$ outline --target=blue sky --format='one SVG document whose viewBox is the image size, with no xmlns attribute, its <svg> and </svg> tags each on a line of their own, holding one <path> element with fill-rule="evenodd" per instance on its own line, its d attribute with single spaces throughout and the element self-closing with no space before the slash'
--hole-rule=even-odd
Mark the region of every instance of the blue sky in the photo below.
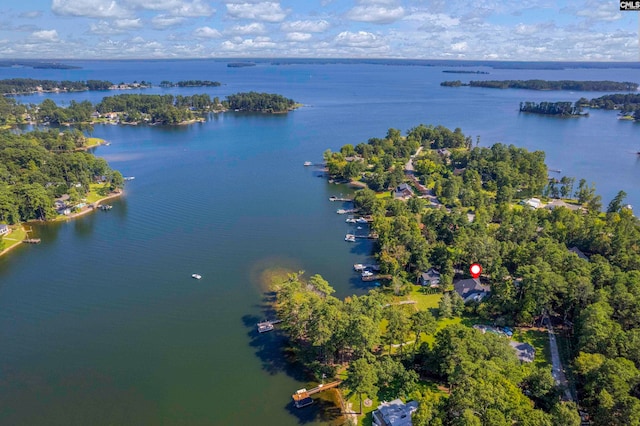
<svg viewBox="0 0 640 426">
<path fill-rule="evenodd" d="M 638 40 L 639 12 L 620 12 L 618 0 L 555 1 L 551 0 L 508 1 L 498 0 L 279 0 L 15 0 L 11 6 L 0 5 L 0 58 L 163 58 L 220 57 L 330 57 L 511 60 L 638 61 L 640 56 Z"/>
</svg>

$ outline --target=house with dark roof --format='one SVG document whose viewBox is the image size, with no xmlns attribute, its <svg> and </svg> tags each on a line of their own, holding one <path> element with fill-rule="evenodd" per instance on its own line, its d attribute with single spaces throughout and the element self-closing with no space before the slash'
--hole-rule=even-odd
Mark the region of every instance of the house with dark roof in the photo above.
<svg viewBox="0 0 640 426">
<path fill-rule="evenodd" d="M 578 257 L 587 261 L 589 261 L 589 257 L 584 254 L 578 247 L 574 246 L 570 248 L 569 251 L 575 253 Z"/>
<path fill-rule="evenodd" d="M 454 282 L 454 290 L 461 296 L 465 303 L 472 301 L 480 301 L 487 297 L 490 293 L 490 287 L 486 285 L 481 284 L 480 280 L 475 278 L 467 278 L 469 279 L 464 279 Z"/>
<path fill-rule="evenodd" d="M 516 355 L 520 361 L 527 362 L 533 362 L 535 357 L 535 348 L 528 343 L 517 342 L 512 340 L 508 344 L 516 350 Z"/>
<path fill-rule="evenodd" d="M 412 188 L 406 183 L 401 183 L 403 184 L 398 185 L 392 193 L 393 198 L 396 199 L 404 199 L 412 197 L 414 193 Z"/>
<path fill-rule="evenodd" d="M 405 404 L 400 399 L 396 399 L 390 402 L 384 402 L 378 406 L 376 410 L 372 413 L 373 421 L 373 425 L 378 426 L 412 426 L 412 421 L 411 416 L 418 408 L 418 401 L 411 401 Z"/>
<path fill-rule="evenodd" d="M 439 287 L 440 281 L 440 272 L 433 268 L 431 268 L 425 272 L 422 272 L 418 277 L 417 283 L 422 286 L 428 286 L 432 288 L 436 288 Z"/>
</svg>

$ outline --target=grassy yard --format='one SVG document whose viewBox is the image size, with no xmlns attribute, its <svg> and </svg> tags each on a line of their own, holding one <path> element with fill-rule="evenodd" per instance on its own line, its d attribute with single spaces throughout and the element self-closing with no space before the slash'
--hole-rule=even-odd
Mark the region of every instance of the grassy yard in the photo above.
<svg viewBox="0 0 640 426">
<path fill-rule="evenodd" d="M 109 195 L 110 191 L 108 184 L 90 184 L 90 190 L 86 197 L 86 203 L 90 204 L 95 202 Z"/>
<path fill-rule="evenodd" d="M 101 145 L 105 143 L 105 140 L 100 138 L 91 137 L 87 137 L 89 138 L 86 138 L 85 147 L 88 148 L 89 148 Z"/>
<path fill-rule="evenodd" d="M 2 244 L 0 244 L 0 252 L 21 243 L 26 237 L 26 233 L 24 229 L 21 225 L 14 225 L 10 227 L 11 229 L 11 233 L 1 238 Z"/>
<path fill-rule="evenodd" d="M 526 329 L 515 329 L 512 339 L 519 342 L 528 343 L 535 348 L 535 355 L 534 364 L 542 366 L 551 365 L 551 358 L 549 344 L 549 339 L 547 331 L 543 329 Z"/>
</svg>

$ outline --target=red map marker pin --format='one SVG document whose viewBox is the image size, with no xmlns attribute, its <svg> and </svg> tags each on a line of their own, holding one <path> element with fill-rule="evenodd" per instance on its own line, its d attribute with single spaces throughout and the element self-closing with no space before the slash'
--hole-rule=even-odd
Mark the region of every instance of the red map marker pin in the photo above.
<svg viewBox="0 0 640 426">
<path fill-rule="evenodd" d="M 482 272 L 482 268 L 480 264 L 476 263 L 475 263 L 470 266 L 470 272 L 471 276 L 475 279 L 479 278 Z"/>
</svg>

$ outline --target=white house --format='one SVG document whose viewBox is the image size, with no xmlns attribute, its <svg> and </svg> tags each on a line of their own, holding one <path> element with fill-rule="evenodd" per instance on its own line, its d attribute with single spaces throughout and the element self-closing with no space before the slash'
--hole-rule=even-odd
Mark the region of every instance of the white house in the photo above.
<svg viewBox="0 0 640 426">
<path fill-rule="evenodd" d="M 0 236 L 3 236 L 8 234 L 9 232 L 9 228 L 7 224 L 0 224 Z"/>
<path fill-rule="evenodd" d="M 373 425 L 380 426 L 412 426 L 412 421 L 411 416 L 418 408 L 418 403 L 415 401 L 411 401 L 406 404 L 399 399 L 396 399 L 390 402 L 384 402 L 372 413 L 373 419 Z"/>
</svg>

